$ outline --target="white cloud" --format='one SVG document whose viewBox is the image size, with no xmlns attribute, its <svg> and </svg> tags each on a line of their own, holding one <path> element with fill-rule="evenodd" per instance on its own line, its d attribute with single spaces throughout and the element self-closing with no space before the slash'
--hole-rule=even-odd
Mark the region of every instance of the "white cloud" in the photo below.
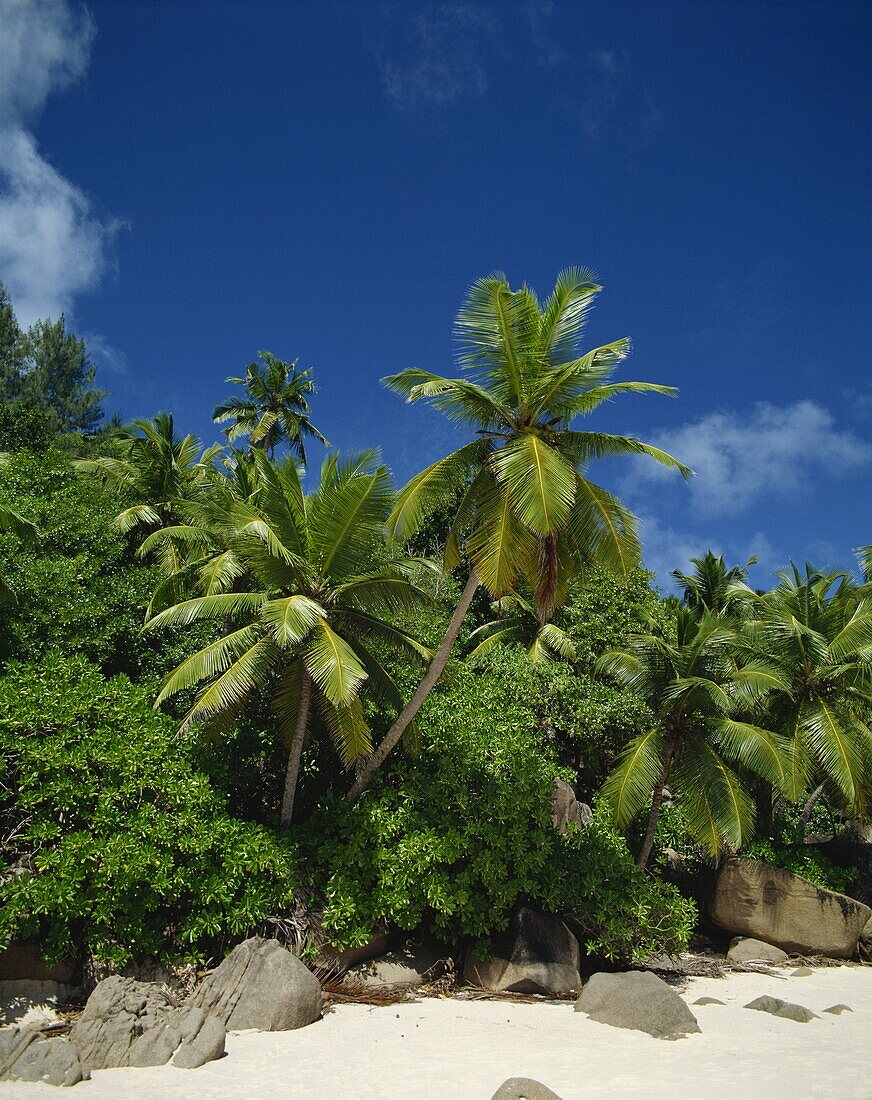
<svg viewBox="0 0 872 1100">
<path fill-rule="evenodd" d="M 653 441 L 695 469 L 696 477 L 689 483 L 693 509 L 703 515 L 738 515 L 771 496 L 796 495 L 823 477 L 835 478 L 872 462 L 872 447 L 853 433 L 836 429 L 834 418 L 828 410 L 807 399 L 782 407 L 766 403 L 757 404 L 747 413 L 714 413 L 676 429 L 661 434 Z M 625 491 L 635 495 L 673 475 L 650 462 L 638 460 L 624 485 Z"/>
<path fill-rule="evenodd" d="M 483 95 L 487 89 L 491 56 L 499 41 L 501 34 L 498 22 L 486 9 L 467 3 L 445 3 L 418 10 L 406 25 L 407 39 L 392 57 L 381 60 L 381 71 L 387 97 L 398 108 L 411 109 L 421 104 L 439 106 L 448 104 L 467 94 Z"/>
<path fill-rule="evenodd" d="M 701 556 L 709 550 L 716 554 L 723 554 L 728 567 L 743 565 L 753 557 L 758 560 L 751 572 L 751 583 L 766 584 L 772 572 L 784 564 L 778 558 L 777 553 L 763 532 L 758 532 L 746 540 L 733 539 L 721 540 L 716 536 L 708 536 L 700 532 L 682 532 L 662 523 L 655 517 L 645 515 L 640 517 L 640 532 L 643 548 L 643 558 L 646 568 L 655 573 L 659 586 L 666 591 L 672 591 L 675 587 L 670 574 L 673 570 L 688 571 L 692 559 Z"/>
<path fill-rule="evenodd" d="M 32 128 L 50 93 L 80 78 L 86 70 L 95 28 L 87 11 L 73 9 L 63 0 L 0 0 L 0 278 L 7 283 L 19 320 L 25 325 L 42 316 L 55 316 L 70 309 L 77 294 L 94 287 L 105 269 L 107 248 L 119 223 L 98 216 L 89 197 L 53 167 L 40 152 Z"/>
</svg>

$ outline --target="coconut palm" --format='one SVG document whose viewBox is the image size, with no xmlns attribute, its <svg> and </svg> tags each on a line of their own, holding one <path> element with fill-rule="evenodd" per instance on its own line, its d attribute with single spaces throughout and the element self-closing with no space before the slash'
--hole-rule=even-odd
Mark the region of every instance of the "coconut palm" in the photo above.
<svg viewBox="0 0 872 1100">
<path fill-rule="evenodd" d="M 425 598 L 409 579 L 409 562 L 385 559 L 383 527 L 393 501 L 390 474 L 372 452 L 342 459 L 333 454 L 324 461 L 319 489 L 305 496 L 295 461 L 274 462 L 259 450 L 253 459 L 258 488 L 252 499 L 233 501 L 223 522 L 223 542 L 244 565 L 251 590 L 200 595 L 166 608 L 147 621 L 146 629 L 186 625 L 198 620 L 232 621 L 232 631 L 188 658 L 166 679 L 155 705 L 196 685 L 202 685 L 182 725 L 234 716 L 254 693 L 269 693 L 280 731 L 290 747 L 280 819 L 286 825 L 291 819 L 304 740 L 317 714 L 330 733 L 345 765 L 371 752 L 371 738 L 360 695 L 363 686 L 397 710 L 403 705 L 398 688 L 374 652 L 373 645 L 421 661 L 430 653 L 385 617 Z"/>
<path fill-rule="evenodd" d="M 771 697 L 769 722 L 787 738 L 790 745 L 785 792 L 793 801 L 807 796 L 812 783 L 818 785 L 805 807 L 807 816 L 828 785 L 848 810 L 862 815 L 872 784 L 872 733 L 865 717 L 872 702 L 872 597 L 868 585 L 857 586 L 843 573 L 824 573 L 807 564 L 804 573 L 795 566 L 777 574 L 778 586 L 761 596 L 745 591 L 756 618 L 742 629 L 747 651 L 762 655 L 777 668 L 785 686 Z"/>
<path fill-rule="evenodd" d="M 195 435 L 188 434 L 180 438 L 175 433 L 174 420 L 171 414 L 160 412 L 151 420 L 141 419 L 132 422 L 131 429 L 113 443 L 113 454 L 94 459 L 80 460 L 74 464 L 81 472 L 97 475 L 116 491 L 126 506 L 115 520 L 122 531 L 136 531 L 146 535 L 155 529 L 174 524 L 178 519 L 180 508 L 198 493 L 204 469 L 209 467 L 220 448 L 212 447 L 201 453 L 201 443 Z"/>
<path fill-rule="evenodd" d="M 714 612 L 734 617 L 744 604 L 740 587 L 747 579 L 748 570 L 758 561 L 754 555 L 742 566 L 727 568 L 723 555 L 716 556 L 709 550 L 703 556 L 691 559 L 693 571 L 687 574 L 677 570 L 672 571 L 672 576 L 682 591 L 682 603 L 700 617 L 706 612 Z"/>
<path fill-rule="evenodd" d="M 39 542 L 39 535 L 36 526 L 9 506 L 0 503 L 0 533 L 9 533 L 13 535 L 23 544 L 33 544 Z M 13 589 L 0 571 L 0 603 L 17 604 L 17 598 Z"/>
<path fill-rule="evenodd" d="M 607 653 L 597 661 L 597 671 L 612 677 L 644 699 L 656 717 L 651 727 L 629 743 L 603 789 L 617 824 L 624 828 L 650 803 L 646 833 L 637 860 L 638 867 L 646 867 L 652 849 L 665 786 L 679 800 L 692 836 L 714 856 L 727 844 L 737 850 L 753 833 L 755 804 L 735 766 L 751 770 L 780 788 L 784 781 L 784 745 L 776 733 L 736 718 L 784 683 L 777 671 L 758 659 L 736 664 L 734 628 L 722 617 L 707 612 L 698 620 L 688 608 L 676 609 L 673 634 L 659 633 L 632 637 L 626 650 Z"/>
<path fill-rule="evenodd" d="M 499 616 L 472 631 L 468 639 L 472 647 L 469 656 L 481 655 L 497 645 L 524 644 L 532 662 L 537 664 L 556 659 L 573 660 L 576 654 L 574 643 L 569 635 L 553 622 L 542 622 L 533 601 L 516 593 L 494 602 L 491 609 Z"/>
<path fill-rule="evenodd" d="M 311 421 L 308 398 L 316 392 L 311 370 L 297 370 L 297 359 L 288 364 L 266 350 L 258 354 L 262 364 L 255 362 L 248 364 L 244 377 L 231 377 L 226 380 L 243 386 L 247 396 L 228 398 L 214 407 L 213 418 L 218 423 L 233 421 L 225 433 L 229 442 L 248 435 L 250 448 L 263 449 L 272 457 L 279 444 L 284 441 L 302 464 L 306 463 L 305 440 L 308 435 L 326 445 L 330 444 Z"/>
<path fill-rule="evenodd" d="M 591 461 L 608 455 L 645 455 L 688 476 L 691 471 L 662 450 L 627 436 L 573 429 L 574 422 L 619 394 L 645 392 L 674 395 L 670 387 L 640 382 L 609 382 L 614 370 L 630 351 L 627 338 L 583 353 L 579 345 L 586 317 L 600 289 L 589 270 L 571 269 L 560 274 L 554 291 L 543 306 L 529 286 L 513 292 L 502 273 L 478 280 L 470 288 L 455 325 L 462 377 L 445 378 L 414 367 L 385 378 L 386 385 L 412 402 L 425 399 L 471 435 L 470 441 L 416 475 L 399 494 L 390 521 L 391 531 L 401 542 L 411 537 L 431 513 L 456 501 L 454 520 L 445 545 L 444 567 L 456 568 L 464 551 L 471 570 L 433 663 L 349 794 L 357 799 L 438 680 L 478 586 L 483 583 L 495 600 L 513 593 L 521 577 L 526 578 L 543 622 L 549 621 L 579 563 L 592 560 L 627 572 L 640 558 L 635 521 L 622 502 L 586 477 Z"/>
</svg>

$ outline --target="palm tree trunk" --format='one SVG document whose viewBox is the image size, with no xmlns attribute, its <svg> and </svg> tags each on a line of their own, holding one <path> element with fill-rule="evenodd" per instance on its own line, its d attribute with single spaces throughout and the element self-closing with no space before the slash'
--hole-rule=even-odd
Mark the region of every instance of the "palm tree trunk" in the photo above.
<svg viewBox="0 0 872 1100">
<path fill-rule="evenodd" d="M 656 830 L 662 804 L 663 792 L 667 782 L 672 760 L 677 744 L 677 739 L 673 737 L 667 744 L 663 762 L 663 766 L 659 780 L 653 791 L 652 803 L 645 837 L 640 851 L 636 861 L 636 866 L 642 870 L 646 867 L 652 851 Z"/>
<path fill-rule="evenodd" d="M 821 783 L 811 795 L 806 803 L 798 820 L 798 825 L 804 834 L 816 805 L 824 793 L 825 784 Z"/>
<path fill-rule="evenodd" d="M 299 706 L 295 730 L 290 750 L 285 781 L 280 822 L 283 827 L 289 826 L 292 816 L 303 745 L 307 728 L 312 689 L 312 681 L 307 669 L 303 666 Z"/>
<path fill-rule="evenodd" d="M 470 574 L 438 650 L 413 695 L 358 775 L 347 797 L 353 803 L 357 801 L 406 729 L 414 719 L 432 689 L 438 681 L 444 669 L 462 623 L 465 618 L 480 583 L 474 569 Z"/>
</svg>

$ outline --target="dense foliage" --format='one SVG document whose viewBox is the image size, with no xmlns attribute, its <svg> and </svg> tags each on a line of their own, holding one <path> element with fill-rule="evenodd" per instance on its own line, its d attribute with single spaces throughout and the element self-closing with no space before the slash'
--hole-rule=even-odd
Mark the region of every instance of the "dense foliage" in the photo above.
<svg viewBox="0 0 872 1100">
<path fill-rule="evenodd" d="M 584 353 L 578 346 L 586 313 L 600 289 L 587 272 L 570 270 L 545 303 L 496 276 L 473 284 L 458 320 L 460 378 L 406 371 L 386 381 L 411 400 L 424 399 L 470 431 L 471 441 L 394 492 L 390 473 L 373 455 L 327 456 L 318 486 L 299 467 L 306 439 L 325 442 L 311 418 L 312 374 L 266 353 L 237 380 L 245 390 L 214 409 L 230 437 L 248 447 L 209 448 L 178 432 L 170 413 L 97 432 L 102 399 L 86 349 L 59 319 L 21 333 L 4 290 L 0 300 L 0 945 L 13 936 L 35 936 L 55 955 L 71 951 L 117 962 L 138 954 L 213 960 L 264 923 L 324 924 L 337 945 L 361 943 L 380 919 L 403 930 L 424 928 L 457 947 L 505 928 L 519 902 L 564 916 L 590 954 L 623 961 L 686 945 L 696 913 L 668 879 L 689 893 L 723 856 L 740 850 L 839 889 L 851 878 L 804 842 L 808 830 L 836 832 L 867 812 L 872 781 L 872 551 L 861 551 L 862 581 L 809 569 L 784 573 L 768 594 L 749 589 L 745 571 L 708 552 L 675 576 L 684 598 L 660 598 L 640 564 L 634 516 L 588 477 L 598 456 L 640 454 L 687 474 L 680 462 L 639 440 L 574 427 L 603 402 L 623 392 L 671 392 L 664 387 L 609 379 L 630 348 L 625 339 Z M 594 808 L 592 824 L 560 833 L 552 823 L 552 791 L 559 776 Z"/>
<path fill-rule="evenodd" d="M 555 776 L 569 774 L 559 766 L 544 718 L 549 705 L 525 689 L 534 686 L 528 677 L 519 682 L 510 672 L 522 672 L 527 662 L 522 650 L 503 655 L 494 676 L 488 663 L 458 668 L 449 687 L 432 694 L 421 716 L 421 752 L 410 762 L 399 763 L 354 807 L 339 801 L 310 821 L 303 840 L 324 884 L 325 922 L 339 942 L 363 942 L 377 919 L 386 916 L 404 929 L 426 924 L 449 942 L 463 936 L 481 937 L 506 926 L 513 906 L 521 899 L 566 916 L 582 931 L 587 950 L 611 958 L 629 958 L 660 949 L 678 949 L 685 944 L 693 923 L 693 908 L 670 890 L 635 870 L 623 840 L 599 817 L 586 829 L 561 835 L 552 826 L 551 792 Z"/>
<path fill-rule="evenodd" d="M 97 958 L 121 962 L 136 954 L 202 959 L 214 955 L 229 937 L 239 936 L 291 903 L 299 872 L 290 838 L 228 815 L 224 799 L 195 768 L 190 744 L 179 738 L 174 721 L 152 711 L 151 694 L 120 675 L 107 680 L 83 659 L 51 656 L 38 664 L 12 664 L 0 680 L 0 840 L 7 869 L 0 878 L 0 943 L 13 934 L 39 937 L 54 955 L 88 949 Z"/>
</svg>

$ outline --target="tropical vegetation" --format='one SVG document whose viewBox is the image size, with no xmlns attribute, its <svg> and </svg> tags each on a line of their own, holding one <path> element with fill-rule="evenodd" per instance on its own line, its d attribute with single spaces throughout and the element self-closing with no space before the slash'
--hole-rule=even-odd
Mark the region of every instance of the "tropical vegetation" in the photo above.
<svg viewBox="0 0 872 1100">
<path fill-rule="evenodd" d="M 20 331 L 6 291 L 0 292 L 0 765 L 0 942 L 33 937 L 48 953 L 117 964 L 146 953 L 172 960 L 214 961 L 253 930 L 342 946 L 364 943 L 380 921 L 459 946 L 502 930 L 522 902 L 564 917 L 590 955 L 624 962 L 686 945 L 696 920 L 692 886 L 666 866 L 664 851 L 678 851 L 686 874 L 741 851 L 792 868 L 821 884 L 851 891 L 854 876 L 804 840 L 810 831 L 839 831 L 868 814 L 872 783 L 872 549 L 860 549 L 858 575 L 789 567 L 768 591 L 752 588 L 749 569 L 708 551 L 670 577 L 677 595 L 663 593 L 644 567 L 635 517 L 596 475 L 596 459 L 635 457 L 690 477 L 681 457 L 587 421 L 606 402 L 629 393 L 674 395 L 670 386 L 615 378 L 630 341 L 583 349 L 584 324 L 601 289 L 590 271 L 569 269 L 544 301 L 496 273 L 471 285 L 457 319 L 458 373 L 448 378 L 410 367 L 384 379 L 406 401 L 427 401 L 465 434 L 463 444 L 398 487 L 377 452 L 327 453 L 308 469 L 313 444 L 328 446 L 316 423 L 314 374 L 265 351 L 230 382 L 242 388 L 213 409 L 226 442 L 206 447 L 164 412 L 126 424 L 106 420 L 86 346 L 59 320 Z M 585 826 L 554 827 L 552 798 L 563 782 L 591 809 Z"/>
</svg>

